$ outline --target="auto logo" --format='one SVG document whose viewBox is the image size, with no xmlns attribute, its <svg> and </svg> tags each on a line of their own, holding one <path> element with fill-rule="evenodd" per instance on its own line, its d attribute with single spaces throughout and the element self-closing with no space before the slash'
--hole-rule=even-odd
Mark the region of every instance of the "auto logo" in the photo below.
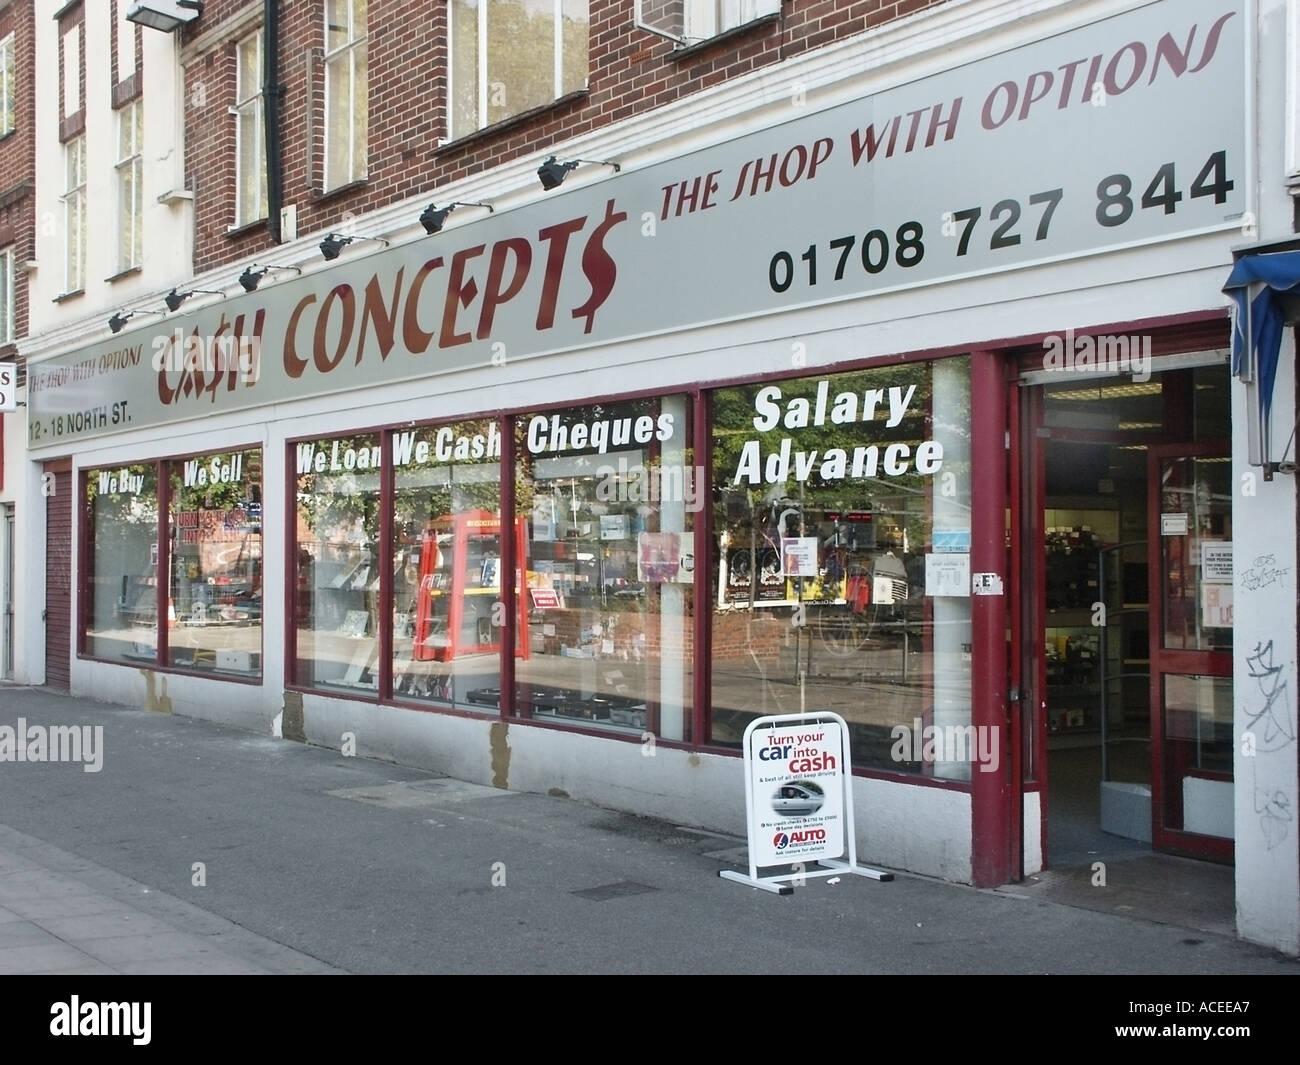
<svg viewBox="0 0 1300 1065">
<path fill-rule="evenodd" d="M 789 844 L 789 836 L 783 832 L 779 832 L 774 836 L 773 841 L 774 847 L 778 850 L 784 849 Z"/>
</svg>

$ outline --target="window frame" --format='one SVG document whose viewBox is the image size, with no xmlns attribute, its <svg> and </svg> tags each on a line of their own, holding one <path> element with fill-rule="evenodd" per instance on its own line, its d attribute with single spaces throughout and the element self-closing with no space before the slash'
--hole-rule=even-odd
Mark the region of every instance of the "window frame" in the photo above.
<svg viewBox="0 0 1300 1065">
<path fill-rule="evenodd" d="M 575 90 L 565 88 L 563 36 L 564 0 L 551 0 L 551 39 L 553 44 L 552 87 L 550 98 L 540 103 L 527 104 L 495 119 L 489 116 L 489 105 L 494 83 L 489 80 L 491 63 L 488 7 L 491 0 L 475 0 L 476 25 L 475 30 L 475 72 L 476 112 L 473 128 L 458 129 L 455 125 L 456 110 L 455 5 L 449 1 L 447 8 L 447 137 L 451 140 L 467 137 L 496 124 L 508 121 L 535 108 L 552 104 Z M 590 66 L 590 3 L 587 3 L 586 20 L 588 49 L 582 83 L 587 84 Z"/>
<path fill-rule="evenodd" d="M 368 15 L 368 5 L 362 4 L 362 25 L 358 28 L 358 0 L 340 0 L 346 12 L 345 41 L 337 48 L 330 50 L 331 27 L 329 23 L 331 0 L 327 0 L 323 7 L 325 49 L 323 53 L 324 81 L 324 126 L 322 172 L 322 187 L 326 192 L 366 179 L 368 168 L 368 28 L 364 23 Z M 343 116 L 334 111 L 333 78 L 339 75 L 335 72 L 346 65 L 348 89 Z M 342 173 L 334 173 L 331 164 L 335 139 L 344 131 L 348 140 L 347 163 Z M 358 112 L 358 78 L 363 82 L 361 96 L 366 100 L 366 110 Z M 358 76 L 358 58 L 362 73 Z"/>
<path fill-rule="evenodd" d="M 117 158 L 115 164 L 116 198 L 119 229 L 118 272 L 124 272 L 141 266 L 143 261 L 143 153 L 143 97 L 137 97 L 115 112 L 118 125 L 117 135 Z M 125 203 L 126 183 L 128 176 L 131 183 L 132 201 L 129 212 Z M 124 136 L 130 128 L 130 152 L 124 154 Z"/>
<path fill-rule="evenodd" d="M 64 143 L 64 191 L 60 198 L 63 208 L 64 232 L 64 294 L 84 290 L 86 271 L 86 138 L 83 132 Z"/>
<path fill-rule="evenodd" d="M 16 130 L 16 110 L 14 60 L 15 42 L 15 33 L 11 31 L 0 42 L 0 138 L 9 134 Z"/>
<path fill-rule="evenodd" d="M 235 102 L 228 110 L 235 119 L 235 167 L 236 175 L 233 231 L 266 219 L 269 215 L 269 196 L 267 179 L 263 99 L 261 76 L 265 43 L 263 27 L 259 27 L 234 42 L 235 62 Z M 258 190 L 255 203 L 249 203 L 245 192 L 246 174 L 243 165 L 245 144 L 251 139 L 252 164 L 258 175 Z M 240 87 L 245 79 L 245 46 L 251 41 L 255 43 L 256 69 L 253 73 L 255 92 L 245 97 L 240 97 Z"/>
<path fill-rule="evenodd" d="M 14 246 L 10 245 L 0 250 L 0 345 L 11 344 L 16 340 L 16 304 L 14 288 L 16 259 Z"/>
<path fill-rule="evenodd" d="M 781 9 L 781 0 L 683 0 L 682 13 L 682 26 L 683 38 L 687 44 L 694 44 L 709 40 L 764 18 L 777 15 Z"/>
</svg>

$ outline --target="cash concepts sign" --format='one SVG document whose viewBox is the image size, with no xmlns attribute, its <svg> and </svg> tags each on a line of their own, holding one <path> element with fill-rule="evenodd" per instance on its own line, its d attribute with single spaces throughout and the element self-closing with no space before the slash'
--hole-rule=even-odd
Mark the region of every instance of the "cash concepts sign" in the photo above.
<svg viewBox="0 0 1300 1065">
<path fill-rule="evenodd" d="M 750 760 L 750 841 L 755 850 L 755 862 L 759 867 L 839 857 L 845 850 L 843 774 L 847 771 L 841 727 L 837 722 L 795 723 L 785 727 L 756 733 Z"/>
<path fill-rule="evenodd" d="M 38 448 L 100 434 L 462 370 L 958 279 L 1241 227 L 1251 189 L 1246 0 L 1162 0 L 821 111 L 791 106 L 789 120 L 737 139 L 601 181 L 262 289 L 29 365 L 29 445 Z"/>
</svg>

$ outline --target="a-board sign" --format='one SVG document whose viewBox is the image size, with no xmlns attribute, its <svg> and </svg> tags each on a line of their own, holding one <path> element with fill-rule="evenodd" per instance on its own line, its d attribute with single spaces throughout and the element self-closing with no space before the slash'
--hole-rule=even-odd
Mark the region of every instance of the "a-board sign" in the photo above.
<svg viewBox="0 0 1300 1065">
<path fill-rule="evenodd" d="M 853 812 L 851 761 L 847 725 L 842 717 L 829 711 L 755 717 L 744 730 L 743 742 L 748 850 L 748 872 L 722 868 L 718 876 L 781 895 L 792 894 L 794 886 L 816 877 L 834 877 L 843 872 L 888 882 L 893 874 L 857 865 Z M 771 868 L 788 866 L 790 871 L 759 874 L 760 867 Z"/>
<path fill-rule="evenodd" d="M 844 851 L 844 834 L 842 734 L 838 723 L 797 724 L 757 734 L 750 766 L 752 782 L 750 815 L 758 865 L 766 866 L 795 861 L 814 861 L 824 857 L 838 857 Z"/>
</svg>

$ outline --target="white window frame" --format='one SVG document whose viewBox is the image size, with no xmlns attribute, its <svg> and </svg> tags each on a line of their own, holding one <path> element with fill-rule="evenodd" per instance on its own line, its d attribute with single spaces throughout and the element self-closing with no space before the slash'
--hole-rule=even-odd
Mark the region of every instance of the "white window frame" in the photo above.
<svg viewBox="0 0 1300 1065">
<path fill-rule="evenodd" d="M 14 288 L 15 278 L 15 264 L 16 260 L 13 245 L 0 250 L 0 344 L 10 344 L 15 340 L 16 328 L 16 309 Z"/>
<path fill-rule="evenodd" d="M 84 290 L 86 271 L 86 137 L 82 134 L 64 143 L 64 191 L 61 197 L 64 225 L 64 294 Z"/>
<path fill-rule="evenodd" d="M 14 55 L 15 43 L 15 35 L 12 31 L 0 41 L 0 136 L 10 134 L 16 127 Z"/>
<path fill-rule="evenodd" d="M 269 210 L 263 125 L 264 117 L 262 82 L 264 39 L 262 27 L 235 42 L 236 66 L 235 90 L 236 102 L 229 110 L 236 120 L 235 189 L 235 218 L 231 229 L 237 229 L 267 217 Z M 251 141 L 254 166 L 260 176 L 256 203 L 248 203 L 244 192 L 245 176 L 241 164 L 244 157 L 244 146 Z M 251 96 L 239 97 L 240 86 L 243 82 L 245 45 L 251 40 L 255 40 L 257 63 L 255 82 L 256 90 Z"/>
<path fill-rule="evenodd" d="M 115 164 L 119 234 L 118 255 L 118 270 L 122 272 L 142 265 L 143 193 L 142 139 L 143 135 L 143 98 L 136 98 L 116 112 L 118 127 L 118 158 Z M 131 204 L 125 202 L 130 191 Z"/>
<path fill-rule="evenodd" d="M 347 23 L 344 42 L 336 49 L 330 50 L 330 12 L 333 2 L 327 0 L 324 5 L 325 33 L 325 132 L 323 174 L 323 186 L 326 191 L 365 179 L 367 172 L 368 115 L 357 110 L 359 80 L 368 79 L 367 49 L 368 35 L 365 23 L 367 4 L 361 2 L 361 18 L 358 26 L 358 0 L 343 0 Z M 349 91 L 342 115 L 330 110 L 334 99 L 333 80 L 345 69 Z M 334 142 L 339 136 L 347 140 L 347 166 L 337 174 L 331 170 Z M 358 60 L 364 73 L 358 76 Z"/>
<path fill-rule="evenodd" d="M 684 14 L 684 36 L 691 41 L 705 40 L 768 15 L 779 12 L 781 0 L 683 0 Z"/>
<path fill-rule="evenodd" d="M 635 0 L 634 23 L 638 28 L 666 38 L 683 47 L 694 45 L 766 17 L 780 13 L 781 0 L 681 0 L 679 5 L 667 5 L 671 15 L 664 15 L 664 0 Z"/>
<path fill-rule="evenodd" d="M 68 118 L 80 111 L 82 107 L 80 91 L 81 58 L 80 36 L 81 23 L 70 28 L 64 33 L 61 44 L 63 57 L 62 116 Z"/>
<path fill-rule="evenodd" d="M 488 79 L 488 0 L 479 0 L 476 11 L 477 19 L 477 54 L 476 61 L 477 105 L 476 124 L 474 130 L 452 128 L 453 110 L 448 108 L 448 136 L 454 139 L 485 128 L 489 125 L 488 110 L 492 87 Z M 553 72 L 552 101 L 564 96 L 563 33 L 564 0 L 551 0 L 553 37 Z M 447 70 L 449 100 L 454 100 L 454 66 L 449 55 Z M 449 51 L 454 37 L 452 22 L 454 15 L 453 5 L 449 1 L 447 10 Z M 529 108 L 521 108 L 497 121 L 503 121 Z M 588 27 L 590 30 L 590 3 L 588 3 Z"/>
<path fill-rule="evenodd" d="M 117 0 L 114 4 L 114 16 L 116 23 L 117 65 L 117 79 L 119 83 L 126 81 L 136 72 L 135 23 L 128 21 L 125 17 L 125 13 L 133 4 L 133 0 Z"/>
</svg>

